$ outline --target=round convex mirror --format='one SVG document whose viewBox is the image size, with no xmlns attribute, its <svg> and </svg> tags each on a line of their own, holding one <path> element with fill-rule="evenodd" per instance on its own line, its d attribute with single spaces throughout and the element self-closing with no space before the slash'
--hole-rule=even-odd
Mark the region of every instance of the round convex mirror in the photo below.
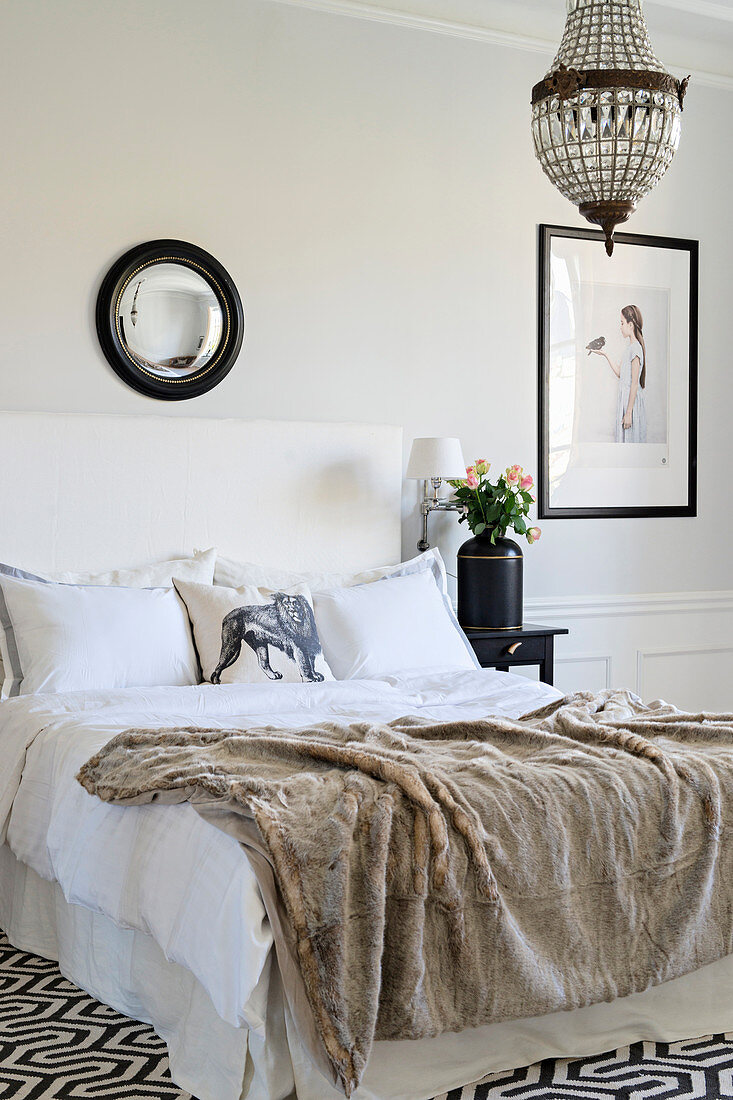
<svg viewBox="0 0 733 1100">
<path fill-rule="evenodd" d="M 195 246 L 178 241 L 162 240 L 141 245 L 125 254 L 109 271 L 102 285 L 97 302 L 97 331 L 106 357 L 117 374 L 137 391 L 159 399 L 178 400 L 200 395 L 219 383 L 233 366 L 240 349 L 244 333 L 244 315 L 237 289 L 227 272 L 212 256 Z"/>
</svg>

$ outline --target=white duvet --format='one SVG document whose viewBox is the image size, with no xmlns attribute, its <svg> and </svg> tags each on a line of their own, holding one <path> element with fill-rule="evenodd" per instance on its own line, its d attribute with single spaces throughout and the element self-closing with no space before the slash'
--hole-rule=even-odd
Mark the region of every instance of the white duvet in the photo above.
<svg viewBox="0 0 733 1100">
<path fill-rule="evenodd" d="M 254 875 L 238 843 L 203 820 L 189 805 L 115 807 L 87 794 L 74 778 L 80 766 L 116 733 L 131 727 L 171 727 L 193 725 L 220 728 L 270 724 L 280 727 L 295 727 L 328 718 L 388 720 L 414 713 L 435 720 L 481 717 L 490 713 L 516 717 L 560 696 L 554 688 L 491 669 L 312 684 L 233 685 L 84 692 L 23 697 L 0 703 L 0 839 L 6 839 L 14 854 L 45 879 L 58 881 L 68 901 L 102 913 L 119 925 L 151 934 L 169 959 L 189 968 L 207 991 L 219 1015 L 229 1023 L 263 1032 L 271 934 Z"/>
</svg>

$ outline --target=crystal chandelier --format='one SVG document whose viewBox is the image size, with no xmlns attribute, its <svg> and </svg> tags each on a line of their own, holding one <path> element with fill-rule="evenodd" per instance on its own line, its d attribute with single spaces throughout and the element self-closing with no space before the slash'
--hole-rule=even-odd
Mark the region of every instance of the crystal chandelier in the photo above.
<svg viewBox="0 0 733 1100">
<path fill-rule="evenodd" d="M 567 0 L 568 14 L 561 45 L 548 75 L 534 87 L 532 95 L 532 129 L 536 155 L 549 179 L 565 197 L 578 206 L 582 216 L 605 230 L 607 255 L 612 255 L 614 229 L 634 212 L 637 202 L 658 184 L 673 159 L 679 143 L 683 102 L 689 78 L 679 81 L 665 70 L 653 51 L 639 0 Z"/>
</svg>

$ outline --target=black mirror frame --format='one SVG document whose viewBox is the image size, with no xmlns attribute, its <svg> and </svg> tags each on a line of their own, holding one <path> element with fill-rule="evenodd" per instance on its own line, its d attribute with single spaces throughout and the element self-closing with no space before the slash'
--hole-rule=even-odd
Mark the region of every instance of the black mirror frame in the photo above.
<svg viewBox="0 0 733 1100">
<path fill-rule="evenodd" d="M 245 325 L 243 308 L 237 288 L 228 272 L 212 255 L 195 245 L 178 240 L 158 239 L 132 248 L 117 260 L 108 271 L 100 287 L 96 308 L 96 328 L 101 347 L 110 366 L 123 381 L 141 394 L 161 400 L 184 400 L 202 395 L 220 383 L 233 367 L 243 343 Z M 185 378 L 167 380 L 155 377 L 136 364 L 123 345 L 117 325 L 118 303 L 125 286 L 143 267 L 166 260 L 192 267 L 209 283 L 221 306 L 226 323 L 223 340 L 213 361 L 196 373 Z"/>
</svg>

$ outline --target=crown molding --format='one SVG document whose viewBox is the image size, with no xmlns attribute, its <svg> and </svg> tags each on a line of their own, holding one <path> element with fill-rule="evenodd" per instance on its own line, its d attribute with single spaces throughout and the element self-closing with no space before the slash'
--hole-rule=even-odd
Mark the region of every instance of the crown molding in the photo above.
<svg viewBox="0 0 733 1100">
<path fill-rule="evenodd" d="M 467 39 L 543 55 L 551 59 L 556 52 L 559 43 L 510 31 L 503 31 L 474 23 L 460 22 L 421 15 L 365 0 L 273 0 L 279 3 L 329 14 L 340 15 Z M 673 8 L 699 15 L 710 15 L 712 10 L 719 13 L 712 17 L 733 21 L 733 11 L 709 0 L 647 0 L 660 6 Z M 693 69 L 690 73 L 694 84 L 733 92 L 733 75 Z"/>
<path fill-rule="evenodd" d="M 275 0 L 277 2 L 300 8 L 306 8 L 326 13 L 342 15 L 414 29 L 426 30 L 445 35 L 487 42 L 491 44 L 521 49 L 553 56 L 557 49 L 557 44 L 545 39 L 532 37 L 513 32 L 499 30 L 477 24 L 434 18 L 363 0 Z"/>
<path fill-rule="evenodd" d="M 647 6 L 670 8 L 698 16 L 728 22 L 733 22 L 733 9 L 723 4 L 709 0 L 647 0 Z"/>
</svg>

